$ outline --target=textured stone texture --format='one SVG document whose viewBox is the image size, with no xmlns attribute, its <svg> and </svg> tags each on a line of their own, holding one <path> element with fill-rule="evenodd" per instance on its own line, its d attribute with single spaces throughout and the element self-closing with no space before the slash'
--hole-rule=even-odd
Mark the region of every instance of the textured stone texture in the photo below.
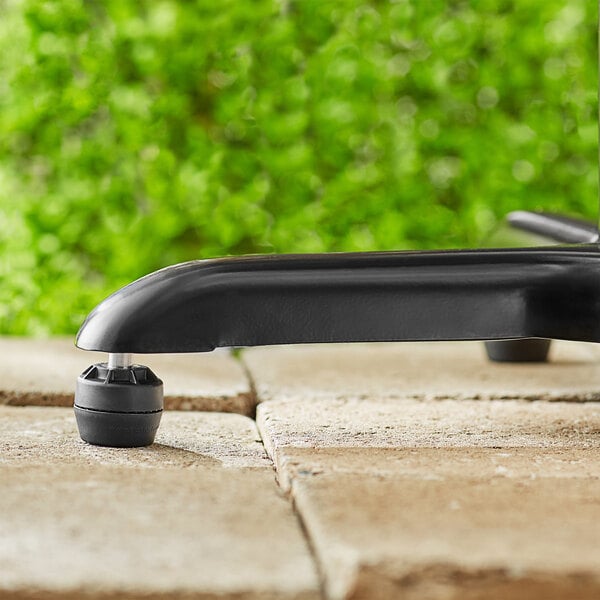
<svg viewBox="0 0 600 600">
<path fill-rule="evenodd" d="M 597 345 L 566 342 L 554 342 L 551 352 L 551 362 L 547 364 L 502 364 L 489 362 L 485 356 L 483 344 L 478 342 L 435 343 L 351 344 L 334 344 L 254 348 L 243 352 L 243 358 L 254 378 L 259 401 L 287 398 L 337 398 L 358 397 L 438 399 L 448 398 L 487 399 L 534 399 L 588 401 L 600 401 L 600 352 Z"/>
<path fill-rule="evenodd" d="M 336 455 L 344 456 L 347 448 L 355 461 L 361 450 L 378 448 L 391 450 L 429 448 L 441 449 L 464 448 L 501 448 L 570 449 L 593 450 L 600 448 L 600 405 L 596 403 L 535 402 L 508 400 L 497 401 L 451 400 L 430 401 L 377 399 L 319 400 L 307 399 L 303 402 L 287 401 L 262 403 L 258 408 L 257 422 L 267 450 L 275 462 L 280 482 L 286 491 L 290 489 L 290 480 L 299 468 L 306 469 L 307 465 L 296 466 L 297 452 L 309 460 L 317 461 L 325 449 L 334 448 Z M 376 473 L 382 464 L 378 462 L 364 467 Z"/>
<path fill-rule="evenodd" d="M 330 599 L 525 600 L 600 599 L 600 402 L 600 356 L 594 345 L 556 343 L 550 365 L 489 365 L 478 343 L 315 346 L 249 349 L 243 355 L 261 399 L 256 418 L 268 452 L 275 460 L 279 482 L 294 504 L 278 492 L 271 466 L 254 423 L 243 416 L 212 413 L 166 412 L 154 446 L 127 450 L 90 447 L 79 440 L 70 409 L 0 406 L 0 598 L 319 598 L 317 569 L 298 522 L 301 518 Z M 0 396 L 11 402 L 70 400 L 74 378 L 89 363 L 105 358 L 73 349 L 68 341 L 34 342 L 0 340 L 5 361 Z M 228 398 L 254 398 L 242 367 L 226 353 L 143 358 L 165 381 L 167 394 L 190 407 L 223 409 Z M 40 387 L 21 367 L 32 362 L 54 386 Z"/>
<path fill-rule="evenodd" d="M 106 354 L 82 351 L 74 347 L 72 339 L 35 340 L 18 338 L 0 338 L 0 382 L 0 403 L 12 405 L 69 406 L 73 403 L 73 393 L 77 376 L 91 363 L 106 361 Z M 230 412 L 253 415 L 255 407 L 255 399 L 242 365 L 225 350 L 210 353 L 169 355 L 135 355 L 135 360 L 151 367 L 164 382 L 165 394 L 165 405 L 166 409 Z"/>
<path fill-rule="evenodd" d="M 355 454 L 345 452 L 343 461 L 334 452 L 306 465 L 294 482 L 294 498 L 327 578 L 327 589 L 331 598 L 457 598 L 474 597 L 490 599 L 521 598 L 545 600 L 549 598 L 600 598 L 600 589 L 599 460 L 597 451 L 547 451 L 537 454 L 528 449 L 510 450 L 517 462 L 523 463 L 522 473 L 513 468 L 513 461 L 498 451 L 480 449 L 440 450 L 405 451 L 361 449 L 361 459 L 354 462 Z M 388 463 L 385 475 L 371 467 L 381 461 Z M 531 460 L 534 468 L 526 469 Z"/>
<path fill-rule="evenodd" d="M 156 444 L 148 448 L 126 450 L 92 447 L 79 440 L 71 410 L 59 408 L 0 407 L 0 585 L 1 598 L 159 598 L 180 597 L 209 598 L 319 598 L 318 581 L 310 553 L 290 504 L 279 494 L 270 464 L 251 419 L 237 415 L 172 412 L 164 415 Z"/>
<path fill-rule="evenodd" d="M 291 494 L 323 571 L 327 594 L 332 599 L 395 598 L 446 600 L 473 599 L 592 599 L 600 596 L 600 405 L 593 402 L 594 348 L 560 344 L 551 365 L 487 365 L 475 345 L 443 344 L 406 346 L 375 346 L 345 346 L 271 350 L 253 350 L 246 355 L 260 399 L 256 420 L 268 451 L 275 461 L 280 484 Z M 517 396 L 520 385 L 527 400 L 489 400 Z M 539 401 L 535 398 L 572 401 Z M 570 356 L 560 355 L 572 347 Z"/>
</svg>

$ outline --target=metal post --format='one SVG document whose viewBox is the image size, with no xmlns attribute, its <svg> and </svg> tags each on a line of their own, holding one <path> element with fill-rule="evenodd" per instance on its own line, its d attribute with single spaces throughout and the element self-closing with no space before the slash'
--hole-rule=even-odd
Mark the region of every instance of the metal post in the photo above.
<svg viewBox="0 0 600 600">
<path fill-rule="evenodd" d="M 132 354 L 126 353 L 109 353 L 108 360 L 108 369 L 126 368 L 132 365 Z"/>
</svg>

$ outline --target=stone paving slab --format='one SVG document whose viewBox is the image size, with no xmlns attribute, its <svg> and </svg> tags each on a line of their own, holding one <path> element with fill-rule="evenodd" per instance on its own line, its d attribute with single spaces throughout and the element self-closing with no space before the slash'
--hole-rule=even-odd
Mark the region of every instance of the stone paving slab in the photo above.
<svg viewBox="0 0 600 600">
<path fill-rule="evenodd" d="M 360 399 L 359 388 L 350 399 L 305 398 L 301 403 L 281 385 L 283 401 L 272 400 L 258 405 L 257 423 L 268 451 L 276 463 L 280 484 L 291 494 L 324 574 L 326 590 L 331 599 L 395 598 L 422 599 L 590 599 L 600 597 L 600 405 L 593 403 L 541 402 L 506 400 L 403 400 L 384 398 Z"/>
<path fill-rule="evenodd" d="M 592 450 L 600 448 L 600 403 L 537 402 L 509 400 L 482 401 L 466 400 L 442 400 L 434 402 L 414 400 L 372 399 L 325 400 L 307 398 L 304 402 L 288 401 L 262 403 L 258 408 L 257 422 L 266 448 L 275 463 L 281 485 L 288 492 L 290 478 L 297 471 L 293 464 L 297 451 L 317 461 L 322 451 L 333 447 L 339 455 L 358 448 L 405 449 L 433 448 L 438 449 L 467 448 L 502 448 L 571 449 Z M 375 472 L 379 467 L 379 463 L 370 466 Z"/>
<path fill-rule="evenodd" d="M 72 339 L 35 340 L 22 338 L 0 337 L 0 403 L 11 405 L 72 406 L 76 377 L 91 363 L 106 361 L 106 354 L 82 351 L 75 347 Z M 135 360 L 151 367 L 164 382 L 165 396 L 166 409 L 230 412 L 253 416 L 255 408 L 255 398 L 242 365 L 226 349 L 210 353 L 165 355 L 135 355 Z"/>
<path fill-rule="evenodd" d="M 259 401 L 288 399 L 361 397 L 435 399 L 453 398 L 480 399 L 533 399 L 581 401 L 600 401 L 600 349 L 598 345 L 567 342 L 553 342 L 549 364 L 492 363 L 487 360 L 482 342 L 425 343 L 335 344 L 254 348 L 243 351 L 243 359 L 254 379 Z"/>
<path fill-rule="evenodd" d="M 311 599 L 320 597 L 318 579 L 308 546 L 290 504 L 277 489 L 271 464 L 265 453 L 254 423 L 246 417 L 230 414 L 179 412 L 166 412 L 154 446 L 137 449 L 114 449 L 89 446 L 79 439 L 71 409 L 0 406 L 0 598 L 128 598 Z"/>
</svg>

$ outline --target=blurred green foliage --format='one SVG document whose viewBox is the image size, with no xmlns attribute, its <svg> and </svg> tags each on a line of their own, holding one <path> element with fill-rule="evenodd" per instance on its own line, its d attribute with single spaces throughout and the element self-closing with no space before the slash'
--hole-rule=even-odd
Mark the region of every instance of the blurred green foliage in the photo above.
<svg viewBox="0 0 600 600">
<path fill-rule="evenodd" d="M 596 3 L 586 0 L 399 0 L 392 2 L 357 0 L 104 0 L 0 0 L 0 332 L 19 334 L 73 333 L 89 310 L 109 292 L 139 276 L 167 264 L 200 257 L 253 252 L 304 252 L 474 246 L 503 213 L 515 208 L 545 209 L 595 216 L 597 189 Z"/>
</svg>

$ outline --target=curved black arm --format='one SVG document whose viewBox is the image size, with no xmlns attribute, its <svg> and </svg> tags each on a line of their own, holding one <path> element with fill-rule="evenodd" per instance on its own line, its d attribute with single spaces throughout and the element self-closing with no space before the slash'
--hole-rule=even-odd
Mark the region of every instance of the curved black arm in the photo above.
<svg viewBox="0 0 600 600">
<path fill-rule="evenodd" d="M 207 352 L 217 347 L 319 342 L 446 340 L 476 340 L 539 337 L 600 342 L 600 252 L 596 243 L 576 246 L 496 250 L 253 256 L 189 262 L 162 269 L 130 284 L 105 300 L 90 314 L 78 333 L 77 344 L 80 348 L 117 353 Z"/>
<path fill-rule="evenodd" d="M 536 247 L 558 244 L 582 244 L 598 242 L 599 238 L 599 232 L 596 225 L 587 221 L 558 214 L 526 211 L 515 211 L 508 214 L 500 225 L 486 241 L 486 247 Z"/>
<path fill-rule="evenodd" d="M 524 211 L 516 211 L 508 214 L 498 228 L 486 239 L 486 247 L 536 247 L 560 244 L 583 244 L 597 242 L 599 233 L 596 224 L 579 219 L 551 213 Z M 545 362 L 549 355 L 551 340 L 543 338 L 526 338 L 522 339 L 485 341 L 485 348 L 490 360 L 500 362 Z"/>
</svg>

